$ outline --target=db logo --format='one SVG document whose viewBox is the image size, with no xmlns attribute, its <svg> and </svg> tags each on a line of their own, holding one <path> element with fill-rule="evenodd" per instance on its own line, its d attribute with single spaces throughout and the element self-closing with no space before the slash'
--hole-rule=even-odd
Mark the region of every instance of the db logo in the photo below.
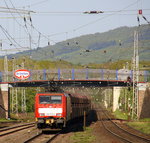
<svg viewBox="0 0 150 143">
<path fill-rule="evenodd" d="M 30 75 L 30 71 L 29 71 L 25 69 L 18 69 L 20 70 L 16 70 L 14 74 L 15 77 L 22 80 L 25 79 L 27 79 Z"/>
</svg>

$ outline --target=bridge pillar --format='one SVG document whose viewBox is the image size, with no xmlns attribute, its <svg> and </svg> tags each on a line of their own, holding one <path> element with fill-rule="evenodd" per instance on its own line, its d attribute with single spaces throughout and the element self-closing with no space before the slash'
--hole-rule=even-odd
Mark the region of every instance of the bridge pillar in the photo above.
<svg viewBox="0 0 150 143">
<path fill-rule="evenodd" d="M 8 84 L 0 84 L 0 118 L 4 118 L 8 119 L 10 117 L 9 112 L 9 89 Z"/>
<path fill-rule="evenodd" d="M 138 99 L 139 97 L 138 102 L 139 100 L 138 107 L 138 112 L 139 110 L 138 117 L 141 118 L 150 118 L 150 83 L 141 83 L 137 86 L 139 86 L 139 95 Z"/>
<path fill-rule="evenodd" d="M 117 110 L 115 109 L 119 109 L 119 100 L 120 94 L 122 87 L 113 87 L 113 110 L 112 108 L 113 112 Z"/>
</svg>

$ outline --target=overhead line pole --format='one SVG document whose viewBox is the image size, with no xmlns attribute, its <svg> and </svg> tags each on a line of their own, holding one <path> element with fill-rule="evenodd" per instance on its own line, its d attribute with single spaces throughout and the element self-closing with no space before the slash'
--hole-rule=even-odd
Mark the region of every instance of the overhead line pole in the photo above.
<svg viewBox="0 0 150 143">
<path fill-rule="evenodd" d="M 139 96 L 138 91 L 139 93 L 138 89 L 139 91 L 138 87 L 139 77 L 139 58 L 138 43 L 138 31 L 135 31 L 134 34 L 134 48 L 133 63 L 133 91 L 132 106 L 132 119 L 136 118 L 137 120 L 138 118 L 138 113 L 139 113 L 138 109 L 139 99 L 138 101 Z"/>
</svg>

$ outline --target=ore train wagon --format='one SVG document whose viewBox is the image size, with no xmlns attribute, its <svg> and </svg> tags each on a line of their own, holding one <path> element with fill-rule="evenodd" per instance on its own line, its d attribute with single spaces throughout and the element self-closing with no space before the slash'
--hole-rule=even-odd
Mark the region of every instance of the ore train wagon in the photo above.
<svg viewBox="0 0 150 143">
<path fill-rule="evenodd" d="M 35 115 L 38 129 L 39 128 L 59 128 L 66 127 L 67 122 L 73 119 L 78 118 L 83 116 L 85 110 L 87 114 L 88 113 L 91 107 L 91 102 L 89 98 L 90 97 L 73 94 L 60 92 L 61 93 L 54 93 L 48 92 L 50 93 L 37 93 L 35 97 Z"/>
</svg>

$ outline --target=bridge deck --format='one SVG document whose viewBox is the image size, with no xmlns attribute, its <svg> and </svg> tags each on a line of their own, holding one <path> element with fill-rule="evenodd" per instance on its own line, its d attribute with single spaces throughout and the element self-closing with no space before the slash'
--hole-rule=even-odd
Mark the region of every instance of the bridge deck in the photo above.
<svg viewBox="0 0 150 143">
<path fill-rule="evenodd" d="M 132 86 L 132 82 L 126 81 L 110 80 L 52 80 L 54 81 L 50 80 L 34 80 L 32 81 L 24 81 L 8 82 L 1 82 L 1 84 L 8 84 L 12 86 L 13 87 L 39 87 L 56 86 L 60 86 L 58 87 L 65 86 L 78 86 L 82 87 L 80 86 L 89 87 L 91 86 L 98 87 L 115 86 Z M 141 82 L 139 83 L 143 83 L 145 82 Z"/>
<path fill-rule="evenodd" d="M 128 82 L 127 80 L 129 76 L 131 80 L 130 82 L 132 82 L 132 77 L 133 73 L 132 70 L 122 69 L 118 70 L 100 69 L 53 69 L 49 70 L 29 70 L 30 72 L 30 76 L 28 79 L 22 80 L 16 79 L 13 72 L 4 73 L 6 72 L 0 72 L 0 82 L 3 83 L 8 83 L 12 85 L 12 86 L 27 87 L 32 86 L 30 87 L 41 86 L 46 86 L 50 85 L 55 86 L 55 85 L 60 86 L 106 86 L 128 86 L 129 84 L 129 80 Z M 139 74 L 139 82 L 146 82 L 150 80 L 150 72 L 146 71 L 140 71 Z"/>
</svg>

